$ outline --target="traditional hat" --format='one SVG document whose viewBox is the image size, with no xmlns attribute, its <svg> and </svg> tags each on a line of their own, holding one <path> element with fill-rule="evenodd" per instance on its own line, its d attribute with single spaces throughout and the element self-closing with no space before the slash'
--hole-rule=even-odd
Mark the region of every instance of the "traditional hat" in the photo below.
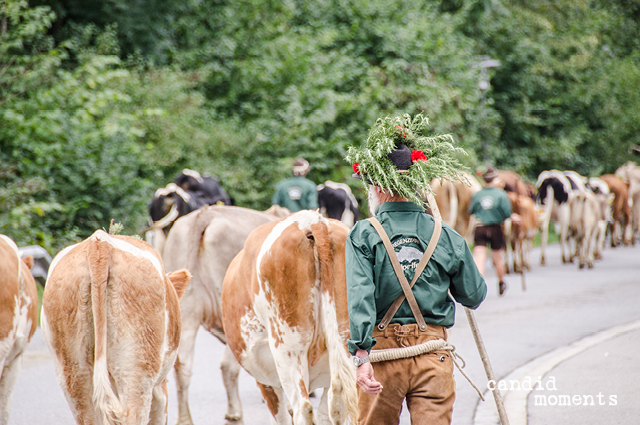
<svg viewBox="0 0 640 425">
<path fill-rule="evenodd" d="M 308 162 L 304 158 L 300 157 L 298 157 L 295 161 L 293 167 L 293 174 L 296 176 L 306 176 L 310 170 L 310 166 Z"/>
<path fill-rule="evenodd" d="M 495 179 L 499 177 L 499 176 L 498 172 L 496 168 L 490 165 L 482 176 L 484 181 L 487 183 L 489 183 Z"/>
<path fill-rule="evenodd" d="M 429 137 L 422 134 L 429 125 L 427 118 L 420 114 L 412 118 L 406 114 L 402 116 L 379 118 L 370 131 L 367 139 L 362 147 L 350 147 L 345 158 L 353 164 L 354 177 L 361 179 L 367 191 L 369 185 L 380 186 L 383 191 L 404 197 L 420 205 L 426 204 L 421 194 L 426 191 L 431 191 L 430 182 L 435 178 L 464 181 L 461 172 L 465 169 L 453 154 L 465 154 L 464 150 L 454 147 L 452 135 L 441 135 Z"/>
</svg>

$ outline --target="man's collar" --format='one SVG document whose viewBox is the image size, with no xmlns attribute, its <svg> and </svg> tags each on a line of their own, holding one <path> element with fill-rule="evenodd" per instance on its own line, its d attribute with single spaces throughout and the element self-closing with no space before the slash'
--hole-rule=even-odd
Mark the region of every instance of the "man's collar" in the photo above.
<svg viewBox="0 0 640 425">
<path fill-rule="evenodd" d="M 424 212 L 424 208 L 412 202 L 385 202 L 376 209 L 376 216 L 384 212 L 398 211 L 399 212 L 407 212 L 411 211 L 420 212 Z"/>
</svg>

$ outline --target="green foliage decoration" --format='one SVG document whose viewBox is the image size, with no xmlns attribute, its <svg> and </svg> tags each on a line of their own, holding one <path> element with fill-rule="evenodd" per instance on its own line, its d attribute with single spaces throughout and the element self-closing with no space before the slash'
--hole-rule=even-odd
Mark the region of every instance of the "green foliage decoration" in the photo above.
<svg viewBox="0 0 640 425">
<path fill-rule="evenodd" d="M 379 118 L 369 132 L 367 139 L 361 148 L 349 147 L 346 159 L 352 163 L 358 163 L 357 171 L 362 177 L 362 182 L 367 190 L 370 184 L 381 187 L 383 191 L 404 197 L 419 205 L 426 204 L 422 192 L 431 192 L 430 182 L 436 178 L 455 181 L 466 181 L 461 173 L 465 168 L 455 156 L 465 154 L 464 149 L 454 146 L 452 136 L 448 134 L 432 136 L 427 136 L 423 133 L 429 128 L 429 121 L 424 115 L 418 114 L 412 118 L 409 114 L 399 116 Z M 427 160 L 415 159 L 407 172 L 399 172 L 387 156 L 400 144 L 404 144 L 412 151 L 422 151 Z"/>
</svg>

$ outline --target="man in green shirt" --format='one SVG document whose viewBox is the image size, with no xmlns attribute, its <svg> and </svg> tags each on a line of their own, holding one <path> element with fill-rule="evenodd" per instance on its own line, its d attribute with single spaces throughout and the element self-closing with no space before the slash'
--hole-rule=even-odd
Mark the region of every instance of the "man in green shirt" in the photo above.
<svg viewBox="0 0 640 425">
<path fill-rule="evenodd" d="M 272 200 L 272 204 L 281 206 L 286 208 L 293 213 L 305 209 L 313 209 L 318 208 L 318 196 L 315 183 L 305 177 L 308 173 L 310 169 L 309 163 L 302 158 L 297 158 L 294 163 L 293 170 L 294 177 L 282 181 L 277 185 Z"/>
<path fill-rule="evenodd" d="M 424 212 L 423 201 L 415 194 L 430 187 L 427 176 L 434 172 L 424 153 L 430 153 L 456 165 L 445 149 L 439 151 L 420 134 L 420 121 L 417 116 L 412 122 L 399 118 L 379 120 L 362 150 L 350 149 L 347 158 L 354 163 L 355 177 L 362 179 L 368 192 L 370 211 L 376 218 L 357 222 L 350 232 L 346 245 L 347 296 L 351 334 L 347 345 L 357 367 L 357 381 L 360 389 L 359 406 L 359 424 L 398 424 L 403 401 L 406 399 L 413 423 L 450 424 L 455 396 L 452 361 L 448 351 L 432 351 L 406 358 L 378 362 L 373 365 L 367 360 L 371 349 L 395 349 L 423 344 L 428 341 L 448 338 L 446 329 L 454 325 L 455 309 L 453 297 L 464 306 L 476 309 L 486 296 L 486 286 L 464 239 L 450 227 Z M 444 169 L 452 174 L 457 170 Z M 376 131 L 382 126 L 385 131 Z"/>
<path fill-rule="evenodd" d="M 483 175 L 485 185 L 483 189 L 473 195 L 469 209 L 469 213 L 475 216 L 477 223 L 474 233 L 474 258 L 480 272 L 484 275 L 484 269 L 487 253 L 487 244 L 491 247 L 491 255 L 499 282 L 498 285 L 499 295 L 503 295 L 507 287 L 504 281 L 505 268 L 502 254 L 506 245 L 504 233 L 502 227 L 505 220 L 511 217 L 516 223 L 519 217 L 512 213 L 511 203 L 505 191 L 499 186 L 500 182 L 498 172 L 495 168 L 490 166 Z"/>
</svg>

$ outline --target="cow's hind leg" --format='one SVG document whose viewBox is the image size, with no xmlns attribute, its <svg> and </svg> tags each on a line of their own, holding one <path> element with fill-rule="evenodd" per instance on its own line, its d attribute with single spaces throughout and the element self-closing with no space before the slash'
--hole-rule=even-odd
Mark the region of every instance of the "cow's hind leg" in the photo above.
<svg viewBox="0 0 640 425">
<path fill-rule="evenodd" d="M 11 394 L 19 373 L 21 367 L 22 355 L 21 355 L 8 364 L 5 364 L 2 370 L 2 376 L 0 379 L 0 424 L 6 424 L 9 422 L 9 418 L 11 407 Z"/>
<path fill-rule="evenodd" d="M 282 388 L 277 388 L 256 382 L 272 415 L 272 425 L 292 425 L 292 418 L 287 405 L 287 401 Z"/>
<path fill-rule="evenodd" d="M 149 425 L 165 425 L 167 421 L 167 417 L 166 410 L 168 401 L 167 384 L 165 379 L 153 389 L 151 408 L 149 416 Z"/>
<path fill-rule="evenodd" d="M 318 407 L 317 417 L 318 421 L 318 425 L 333 425 L 330 418 L 329 414 L 328 397 L 329 391 L 329 387 L 323 389 L 323 393 Z"/>
<path fill-rule="evenodd" d="M 242 416 L 242 406 L 238 390 L 238 378 L 241 367 L 227 345 L 225 348 L 221 365 L 222 376 L 227 394 L 228 402 L 228 408 L 225 417 L 227 424 L 233 424 L 238 425 L 243 423 Z"/>
<path fill-rule="evenodd" d="M 178 409 L 178 414 L 177 425 L 193 425 L 188 403 L 188 391 L 191 379 L 194 353 L 196 336 L 200 323 L 192 318 L 183 318 L 180 343 L 177 357 L 174 368 L 176 380 Z"/>
<path fill-rule="evenodd" d="M 305 373 L 304 366 L 308 364 L 306 356 L 300 354 L 296 356 L 295 353 L 289 353 L 281 352 L 280 355 L 274 354 L 279 350 L 272 348 L 276 362 L 276 366 L 284 391 L 292 406 L 293 410 L 293 422 L 297 425 L 309 425 L 314 424 L 313 407 L 308 394 L 308 373 Z"/>
</svg>

